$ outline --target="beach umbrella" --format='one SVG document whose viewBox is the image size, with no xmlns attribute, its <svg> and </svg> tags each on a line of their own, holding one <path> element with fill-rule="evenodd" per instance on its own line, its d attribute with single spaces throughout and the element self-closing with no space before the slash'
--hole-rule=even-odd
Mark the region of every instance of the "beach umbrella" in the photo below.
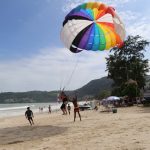
<svg viewBox="0 0 150 150">
<path fill-rule="evenodd" d="M 80 5 L 73 9 L 65 18 L 61 32 L 61 38 L 64 44 L 71 52 L 76 53 L 80 52 L 84 50 L 99 51 L 108 50 L 116 46 L 121 47 L 125 38 L 125 30 L 124 25 L 113 7 L 107 6 L 106 4 L 98 2 L 89 2 Z"/>
<path fill-rule="evenodd" d="M 116 101 L 120 100 L 120 98 L 116 96 L 109 96 L 111 97 L 107 97 L 106 100 L 107 101 Z"/>
</svg>

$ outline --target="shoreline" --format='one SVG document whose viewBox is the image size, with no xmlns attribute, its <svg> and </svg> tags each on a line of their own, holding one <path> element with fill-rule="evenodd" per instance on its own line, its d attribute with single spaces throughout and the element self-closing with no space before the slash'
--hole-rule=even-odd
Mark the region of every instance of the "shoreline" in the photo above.
<svg viewBox="0 0 150 150">
<path fill-rule="evenodd" d="M 41 112 L 33 112 L 34 114 L 34 116 L 40 116 L 48 114 L 49 115 L 56 114 L 54 113 L 58 114 L 57 113 L 62 111 L 60 110 L 52 110 L 51 114 L 47 111 L 49 110 Z M 19 114 L 12 116 L 0 116 L 0 123 L 1 121 L 1 120 L 8 119 L 15 119 L 16 117 L 16 119 L 21 117 L 25 117 L 25 113 L 26 109 L 24 112 L 24 114 Z"/>
<path fill-rule="evenodd" d="M 41 113 L 39 110 L 39 107 L 42 107 L 43 108 L 43 112 L 42 113 L 44 113 L 48 112 L 48 106 L 51 105 L 51 108 L 52 112 L 55 112 L 60 110 L 60 107 L 62 103 L 61 102 L 59 103 L 55 102 L 57 103 L 23 103 L 9 104 L 5 104 L 4 103 L 5 107 L 4 106 L 2 107 L 3 104 L 0 104 L 0 118 L 10 117 L 8 118 L 12 117 L 24 115 L 25 112 L 27 107 L 29 106 L 33 112 L 34 113 Z M 79 101 L 79 104 L 81 104 L 85 103 L 85 101 Z M 69 102 L 71 107 L 73 107 L 72 103 L 70 102 Z"/>
<path fill-rule="evenodd" d="M 33 113 L 37 113 L 40 112 L 39 109 L 39 107 L 42 107 L 43 108 L 43 112 L 47 112 L 48 110 L 48 106 L 51 105 L 52 110 L 55 111 L 59 109 L 60 105 L 61 104 L 55 103 L 23 103 L 19 104 L 19 103 L 17 104 L 0 104 L 0 118 L 11 117 L 17 116 L 24 115 L 25 111 L 26 111 L 27 107 L 30 107 L 33 112 Z"/>
</svg>

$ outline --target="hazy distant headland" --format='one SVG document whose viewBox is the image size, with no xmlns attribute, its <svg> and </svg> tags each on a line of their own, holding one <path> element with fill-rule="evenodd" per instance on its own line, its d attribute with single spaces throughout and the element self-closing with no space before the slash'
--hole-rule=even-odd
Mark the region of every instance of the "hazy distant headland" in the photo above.
<svg viewBox="0 0 150 150">
<path fill-rule="evenodd" d="M 0 93 L 0 103 L 27 103 L 50 102 L 57 102 L 57 96 L 60 91 L 59 90 L 57 91 L 38 91 L 20 92 L 6 92 Z M 77 94 L 79 99 L 83 99 L 85 97 L 93 97 L 98 93 L 103 90 L 106 90 L 111 89 L 111 86 L 113 82 L 112 80 L 107 78 L 108 77 L 104 77 L 99 79 L 93 80 L 91 81 L 82 87 L 73 91 L 65 91 L 70 95 L 75 93 Z"/>
<path fill-rule="evenodd" d="M 60 91 L 59 90 L 57 91 L 38 91 L 20 92 L 8 92 L 0 93 L 0 103 L 33 103 L 50 102 L 57 102 L 57 96 Z M 102 91 L 106 90 L 110 90 L 113 88 L 112 85 L 114 83 L 113 80 L 109 79 L 106 77 L 101 77 L 103 78 L 93 80 L 88 83 L 82 87 L 73 91 L 66 91 L 68 95 L 73 95 L 75 92 L 77 95 L 79 100 L 83 100 L 87 97 L 93 98 L 94 97 L 99 93 Z M 150 82 L 147 82 L 147 85 L 150 85 Z M 150 79 L 150 76 L 147 76 L 148 79 Z"/>
</svg>

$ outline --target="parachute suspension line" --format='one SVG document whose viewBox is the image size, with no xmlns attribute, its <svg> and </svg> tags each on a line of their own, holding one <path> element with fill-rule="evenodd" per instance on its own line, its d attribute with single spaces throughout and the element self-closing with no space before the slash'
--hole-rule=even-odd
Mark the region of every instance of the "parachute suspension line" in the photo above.
<svg viewBox="0 0 150 150">
<path fill-rule="evenodd" d="M 61 78 L 60 85 L 60 92 L 62 90 L 63 86 L 64 78 Z"/>
<path fill-rule="evenodd" d="M 67 85 L 63 87 L 65 88 L 61 89 L 63 90 L 63 92 L 70 83 L 74 73 L 78 65 L 79 59 L 77 57 L 77 60 L 73 69 L 71 73 L 69 78 L 68 79 L 68 80 L 66 84 Z"/>
<path fill-rule="evenodd" d="M 59 97 L 61 92 L 64 91 L 63 85 L 64 81 L 64 77 L 62 76 L 61 75 L 60 81 L 59 93 L 57 95 L 57 102 L 59 103 L 60 102 L 60 98 Z M 61 72 L 59 73 L 61 74 Z"/>
</svg>

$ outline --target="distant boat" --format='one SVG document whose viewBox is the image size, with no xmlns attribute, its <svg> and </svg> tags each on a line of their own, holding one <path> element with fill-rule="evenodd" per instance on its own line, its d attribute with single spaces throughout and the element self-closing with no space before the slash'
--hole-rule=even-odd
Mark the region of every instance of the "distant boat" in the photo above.
<svg viewBox="0 0 150 150">
<path fill-rule="evenodd" d="M 84 103 L 83 105 L 79 105 L 79 109 L 82 111 L 87 110 L 91 110 L 93 108 L 88 104 L 85 105 Z"/>
</svg>

